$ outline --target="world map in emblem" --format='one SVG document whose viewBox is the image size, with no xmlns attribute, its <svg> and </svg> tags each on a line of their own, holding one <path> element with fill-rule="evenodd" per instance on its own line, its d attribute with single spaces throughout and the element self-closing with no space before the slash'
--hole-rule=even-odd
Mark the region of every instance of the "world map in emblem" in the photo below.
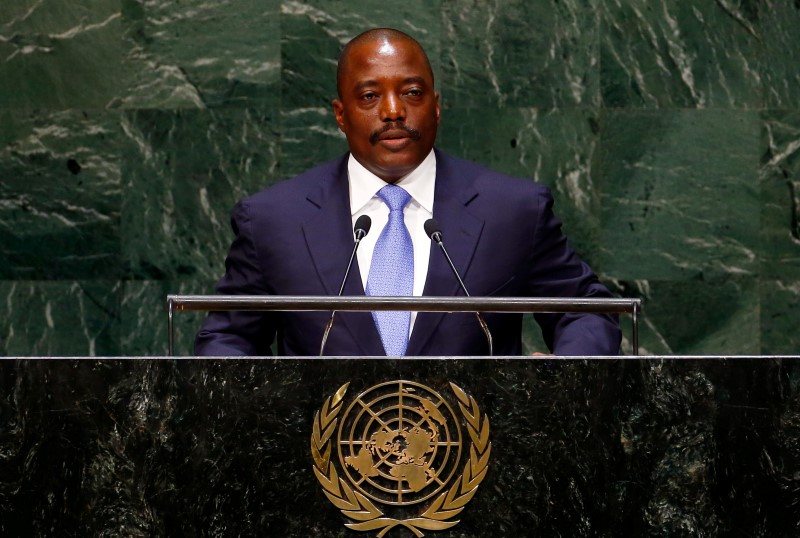
<svg viewBox="0 0 800 538">
<path fill-rule="evenodd" d="M 409 505 L 424 501 L 443 489 L 456 473 L 461 456 L 462 442 L 458 419 L 449 404 L 436 392 L 421 384 L 408 381 L 395 381 L 374 386 L 358 396 L 345 411 L 338 429 L 338 443 L 339 459 L 346 476 L 355 487 L 373 500 L 392 505 Z"/>
</svg>

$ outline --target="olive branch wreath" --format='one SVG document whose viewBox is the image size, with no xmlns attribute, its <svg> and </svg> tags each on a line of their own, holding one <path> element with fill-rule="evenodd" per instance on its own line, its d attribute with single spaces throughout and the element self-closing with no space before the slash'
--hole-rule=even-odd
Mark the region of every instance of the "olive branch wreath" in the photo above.
<svg viewBox="0 0 800 538">
<path fill-rule="evenodd" d="M 344 515 L 355 522 L 345 523 L 348 528 L 359 531 L 381 530 L 376 536 L 381 538 L 395 526 L 406 527 L 418 537 L 424 537 L 422 530 L 443 530 L 455 526 L 460 520 L 452 521 L 472 498 L 486 475 L 491 449 L 488 418 L 484 416 L 482 421 L 480 410 L 475 399 L 451 382 L 451 388 L 459 401 L 459 406 L 467 424 L 467 430 L 472 441 L 469 460 L 464 467 L 463 473 L 446 492 L 441 493 L 419 517 L 401 520 L 388 517 L 363 494 L 355 490 L 343 479 L 338 476 L 335 466 L 330 463 L 331 449 L 331 438 L 336 429 L 343 399 L 350 382 L 343 385 L 324 402 L 322 409 L 315 414 L 311 439 L 311 449 L 314 462 L 313 470 L 327 497 Z"/>
</svg>

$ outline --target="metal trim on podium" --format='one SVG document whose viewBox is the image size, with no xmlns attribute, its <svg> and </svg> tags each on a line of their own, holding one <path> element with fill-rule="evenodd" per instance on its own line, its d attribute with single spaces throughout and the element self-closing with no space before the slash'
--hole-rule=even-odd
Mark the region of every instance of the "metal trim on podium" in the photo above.
<svg viewBox="0 0 800 538">
<path fill-rule="evenodd" d="M 420 297 L 336 296 L 287 296 L 269 295 L 263 296 L 241 295 L 167 295 L 169 356 L 174 356 L 174 330 L 173 319 L 175 311 L 392 311 L 459 312 L 532 313 L 570 313 L 631 314 L 632 349 L 633 355 L 638 355 L 638 315 L 642 312 L 641 298 L 582 298 L 480 297 L 440 297 L 426 296 Z"/>
</svg>

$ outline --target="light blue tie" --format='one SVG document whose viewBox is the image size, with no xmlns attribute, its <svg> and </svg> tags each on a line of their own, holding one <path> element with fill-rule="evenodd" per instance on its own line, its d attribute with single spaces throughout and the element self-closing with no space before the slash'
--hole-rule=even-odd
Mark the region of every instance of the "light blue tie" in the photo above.
<svg viewBox="0 0 800 538">
<path fill-rule="evenodd" d="M 378 239 L 374 250 L 365 294 L 372 296 L 411 296 L 413 292 L 414 261 L 412 240 L 404 222 L 404 208 L 412 197 L 402 188 L 394 185 L 388 185 L 379 190 L 378 195 L 390 209 L 389 218 Z M 390 311 L 372 312 L 387 356 L 404 356 L 407 348 L 410 323 L 410 312 Z"/>
</svg>

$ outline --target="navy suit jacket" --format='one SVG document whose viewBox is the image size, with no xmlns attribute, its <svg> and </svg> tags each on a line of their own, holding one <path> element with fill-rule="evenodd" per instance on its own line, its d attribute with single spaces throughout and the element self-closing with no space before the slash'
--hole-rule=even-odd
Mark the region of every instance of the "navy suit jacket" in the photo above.
<svg viewBox="0 0 800 538">
<path fill-rule="evenodd" d="M 553 211 L 550 190 L 529 180 L 513 178 L 436 150 L 437 169 L 433 213 L 441 228 L 446 247 L 472 296 L 609 297 L 609 292 L 569 247 Z M 231 213 L 235 238 L 226 261 L 226 272 L 216 288 L 219 294 L 337 295 L 354 244 L 348 186 L 347 154 L 240 201 Z M 199 355 L 267 355 L 277 335 L 279 355 L 317 355 L 329 312 L 211 312 L 196 337 L 195 352 Z M 616 316 L 577 314 L 540 314 L 535 316 L 553 353 L 561 355 L 617 355 L 621 337 Z M 409 340 L 407 355 L 488 355 L 486 339 L 473 314 L 419 313 Z M 376 356 L 385 354 L 370 312 L 339 312 L 326 345 L 326 354 Z M 485 314 L 493 336 L 495 356 L 521 354 L 521 314 Z M 424 296 L 454 296 L 463 294 L 440 249 L 432 247 Z M 364 295 L 356 260 L 342 295 Z"/>
</svg>

